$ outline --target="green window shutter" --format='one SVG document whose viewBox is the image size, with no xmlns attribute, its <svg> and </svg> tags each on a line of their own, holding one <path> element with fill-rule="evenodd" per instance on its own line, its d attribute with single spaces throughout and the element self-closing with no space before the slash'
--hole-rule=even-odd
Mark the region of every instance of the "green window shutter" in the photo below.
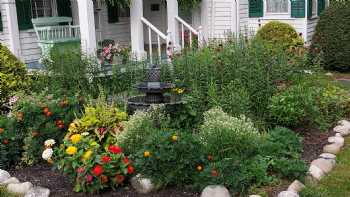
<svg viewBox="0 0 350 197">
<path fill-rule="evenodd" d="M 263 17 L 263 0 L 249 0 L 249 17 L 253 18 L 256 17 Z"/>
<path fill-rule="evenodd" d="M 3 31 L 3 26 L 2 17 L 2 13 L 0 11 L 0 31 Z"/>
<path fill-rule="evenodd" d="M 58 16 L 71 17 L 72 17 L 71 1 L 69 0 L 59 0 L 55 1 L 57 2 L 57 10 Z"/>
<path fill-rule="evenodd" d="M 16 5 L 18 22 L 19 30 L 25 30 L 33 28 L 32 21 L 31 23 L 32 14 L 32 10 L 31 1 L 27 0 L 16 0 Z"/>
<path fill-rule="evenodd" d="M 325 8 L 325 0 L 318 0 L 318 8 L 317 13 L 319 17 L 321 15 Z"/>
<path fill-rule="evenodd" d="M 305 16 L 305 0 L 291 0 L 291 17 L 296 18 L 304 18 Z"/>
<path fill-rule="evenodd" d="M 307 1 L 308 3 L 308 15 L 307 13 L 308 18 L 311 18 L 312 17 L 313 3 L 312 4 L 313 0 L 309 0 Z"/>
<path fill-rule="evenodd" d="M 108 20 L 108 23 L 114 23 L 119 22 L 118 6 L 116 5 L 112 5 L 109 3 L 107 3 Z"/>
</svg>

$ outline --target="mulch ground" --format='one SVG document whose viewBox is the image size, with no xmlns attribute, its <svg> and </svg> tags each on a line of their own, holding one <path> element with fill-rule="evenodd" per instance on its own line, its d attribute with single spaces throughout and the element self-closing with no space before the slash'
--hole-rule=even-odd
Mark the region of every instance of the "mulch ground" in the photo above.
<svg viewBox="0 0 350 197">
<path fill-rule="evenodd" d="M 139 194 L 134 190 L 130 187 L 124 187 L 119 189 L 115 191 L 110 190 L 106 191 L 101 194 L 95 194 L 77 193 L 73 192 L 73 188 L 71 182 L 67 177 L 56 171 L 52 170 L 52 167 L 46 164 L 39 165 L 28 167 L 22 169 L 10 171 L 11 175 L 17 177 L 21 182 L 28 181 L 32 182 L 35 185 L 45 187 L 50 189 L 51 191 L 50 197 L 113 197 L 175 197 L 198 197 L 200 194 L 192 192 L 186 190 L 182 188 L 169 188 L 162 190 L 158 191 L 155 193 L 144 195 Z"/>
<path fill-rule="evenodd" d="M 92 196 L 97 197 L 107 197 L 111 196 L 116 197 L 200 197 L 199 193 L 192 192 L 182 188 L 169 188 L 158 191 L 155 193 L 144 195 L 139 194 L 129 186 L 124 187 L 116 191 L 106 191 L 101 194 L 94 194 L 77 193 L 73 192 L 73 188 L 71 182 L 67 177 L 56 171 L 52 170 L 51 166 L 44 164 L 34 166 L 10 171 L 12 175 L 20 179 L 20 181 L 29 181 L 36 185 L 50 188 L 52 197 L 88 197 Z M 304 129 L 296 129 L 297 134 L 298 133 L 304 138 L 303 143 L 303 148 L 302 159 L 309 164 L 313 160 L 317 158 L 322 152 L 323 146 L 327 144 L 327 138 L 334 135 L 334 132 L 330 130 L 327 132 L 321 132 L 316 130 Z M 266 187 L 266 191 L 269 193 L 269 197 L 275 197 L 281 191 L 285 191 L 290 183 L 283 181 L 280 185 L 272 187 Z"/>
</svg>

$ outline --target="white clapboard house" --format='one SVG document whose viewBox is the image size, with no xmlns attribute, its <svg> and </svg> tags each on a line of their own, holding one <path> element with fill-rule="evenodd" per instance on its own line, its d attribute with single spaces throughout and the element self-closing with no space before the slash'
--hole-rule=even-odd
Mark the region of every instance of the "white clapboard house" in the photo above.
<svg viewBox="0 0 350 197">
<path fill-rule="evenodd" d="M 14 54 L 29 65 L 37 64 L 45 47 L 51 44 L 75 41 L 80 42 L 82 51 L 89 55 L 95 55 L 100 40 L 111 39 L 123 45 L 129 45 L 136 57 L 145 57 L 146 53 L 161 54 L 164 49 L 163 45 L 170 42 L 179 49 L 184 46 L 185 32 L 187 32 L 187 39 L 199 39 L 200 43 L 216 38 L 220 39 L 229 34 L 249 36 L 253 34 L 262 26 L 271 20 L 277 20 L 291 24 L 307 43 L 313 34 L 318 17 L 328 5 L 328 0 L 202 0 L 199 6 L 191 11 L 183 12 L 178 6 L 178 0 L 131 0 L 130 8 L 125 9 L 112 6 L 102 0 L 0 0 L 1 23 L 0 28 L 0 42 L 9 47 Z"/>
</svg>

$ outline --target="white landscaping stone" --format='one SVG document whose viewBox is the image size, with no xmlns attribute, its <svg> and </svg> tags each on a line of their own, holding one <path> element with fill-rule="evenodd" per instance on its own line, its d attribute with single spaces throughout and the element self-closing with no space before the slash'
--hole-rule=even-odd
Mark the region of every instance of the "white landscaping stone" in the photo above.
<svg viewBox="0 0 350 197">
<path fill-rule="evenodd" d="M 299 196 L 296 192 L 290 191 L 283 191 L 279 193 L 278 196 L 279 197 L 299 197 Z"/>
<path fill-rule="evenodd" d="M 297 193 L 301 191 L 301 190 L 305 188 L 305 185 L 299 181 L 297 180 L 296 180 L 288 187 L 287 191 L 291 191 Z"/>
<path fill-rule="evenodd" d="M 50 193 L 50 190 L 46 188 L 42 187 L 34 187 L 28 191 L 25 195 L 24 197 L 49 197 Z"/>
<path fill-rule="evenodd" d="M 335 160 L 336 159 L 336 155 L 329 153 L 322 153 L 319 157 L 324 159 L 328 159 Z"/>
<path fill-rule="evenodd" d="M 317 159 L 311 162 L 311 165 L 317 166 L 319 168 L 325 173 L 327 174 L 328 173 L 332 170 L 335 165 L 335 160 L 329 160 L 321 158 Z"/>
<path fill-rule="evenodd" d="M 9 173 L 7 171 L 3 170 L 0 169 L 0 183 L 1 183 L 5 181 L 11 177 Z"/>
<path fill-rule="evenodd" d="M 339 133 L 343 136 L 346 136 L 350 134 L 350 122 L 346 120 L 343 120 L 338 122 L 338 126 L 334 127 L 334 129 L 333 130 L 338 133 Z"/>
<path fill-rule="evenodd" d="M 16 183 L 20 183 L 20 182 L 17 178 L 13 177 L 10 178 L 0 183 L 0 185 L 7 186 L 9 184 Z"/>
<path fill-rule="evenodd" d="M 328 153 L 335 154 L 335 155 L 339 153 L 341 149 L 341 146 L 335 143 L 333 144 L 325 145 L 323 148 L 323 152 L 326 153 Z"/>
<path fill-rule="evenodd" d="M 8 191 L 13 193 L 25 195 L 23 194 L 26 194 L 31 188 L 32 190 L 33 184 L 29 182 L 26 182 L 22 183 L 14 183 L 8 184 L 7 189 Z"/>
<path fill-rule="evenodd" d="M 319 181 L 325 174 L 322 169 L 321 169 L 318 167 L 314 165 L 311 165 L 308 172 L 313 178 Z"/>
<path fill-rule="evenodd" d="M 344 138 L 342 137 L 329 137 L 328 140 L 329 143 L 335 143 L 342 147 L 344 146 Z"/>
<path fill-rule="evenodd" d="M 201 197 L 231 197 L 230 193 L 229 193 L 228 189 L 223 186 L 219 185 L 212 185 L 205 187 L 201 194 Z"/>
<path fill-rule="evenodd" d="M 131 179 L 131 184 L 135 190 L 139 193 L 146 194 L 152 192 L 155 188 L 154 184 L 152 183 L 150 179 L 146 178 L 144 178 L 139 174 L 137 175 Z"/>
</svg>

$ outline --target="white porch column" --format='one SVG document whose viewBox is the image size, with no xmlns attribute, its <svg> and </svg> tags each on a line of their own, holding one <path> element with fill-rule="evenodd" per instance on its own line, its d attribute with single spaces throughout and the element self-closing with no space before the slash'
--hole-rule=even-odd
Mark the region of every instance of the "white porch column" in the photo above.
<svg viewBox="0 0 350 197">
<path fill-rule="evenodd" d="M 20 40 L 18 23 L 16 6 L 15 1 L 16 0 L 5 0 L 4 3 L 5 12 L 7 24 L 8 33 L 9 43 L 9 48 L 12 53 L 18 58 L 20 59 L 21 57 L 21 49 Z"/>
<path fill-rule="evenodd" d="M 176 0 L 167 0 L 167 14 L 168 30 L 168 34 L 170 31 L 171 39 L 172 43 L 173 41 L 173 46 L 175 46 L 178 50 L 179 46 L 179 26 L 177 21 L 174 16 L 178 16 L 178 1 Z"/>
<path fill-rule="evenodd" d="M 132 52 L 136 59 L 140 60 L 141 59 L 145 56 L 144 45 L 143 25 L 141 19 L 143 16 L 143 0 L 131 0 L 130 11 L 130 16 L 131 36 L 131 44 Z"/>
<path fill-rule="evenodd" d="M 91 0 L 77 0 L 78 4 L 79 17 L 79 21 L 81 37 L 81 48 L 83 53 L 88 56 L 96 56 L 96 49 L 97 51 L 96 40 L 95 26 L 94 15 L 94 10 L 93 1 Z"/>
</svg>

